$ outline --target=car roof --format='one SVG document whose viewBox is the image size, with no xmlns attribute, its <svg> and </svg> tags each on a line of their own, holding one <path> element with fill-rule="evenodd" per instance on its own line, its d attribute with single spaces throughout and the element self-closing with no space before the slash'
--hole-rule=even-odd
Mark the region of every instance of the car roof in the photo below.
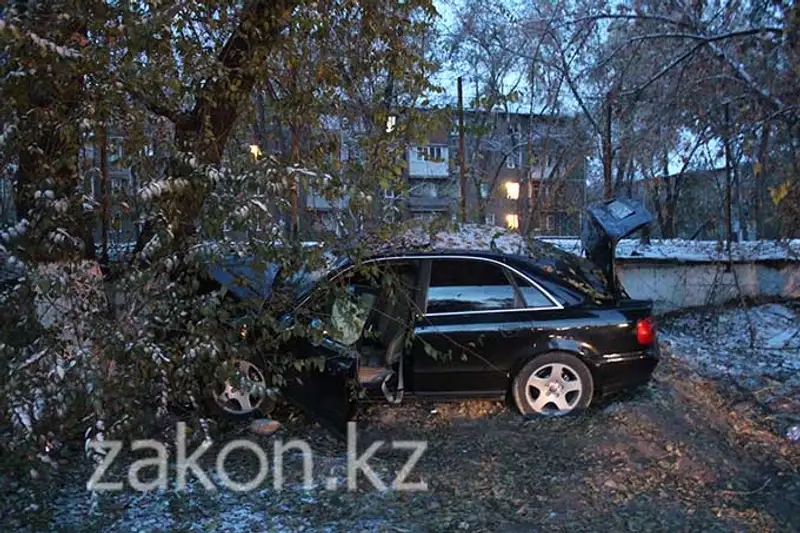
<svg viewBox="0 0 800 533">
<path fill-rule="evenodd" d="M 421 249 L 416 247 L 407 249 L 397 248 L 376 252 L 363 257 L 367 261 L 380 259 L 449 256 L 456 256 L 491 260 L 506 264 L 525 273 L 536 277 L 539 282 L 546 281 L 547 289 L 552 293 L 558 293 L 561 299 L 575 302 L 587 298 L 596 302 L 607 300 L 608 296 L 603 290 L 603 280 L 596 277 L 597 273 L 586 270 L 586 266 L 581 266 L 582 258 L 547 245 L 535 256 L 508 253 L 498 250 L 451 248 L 437 248 Z M 347 265 L 351 266 L 353 261 L 347 261 Z"/>
</svg>

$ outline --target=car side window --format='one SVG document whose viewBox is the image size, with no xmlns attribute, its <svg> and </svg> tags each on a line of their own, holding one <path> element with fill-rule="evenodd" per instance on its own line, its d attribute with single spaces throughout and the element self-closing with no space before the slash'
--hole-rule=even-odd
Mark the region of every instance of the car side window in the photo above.
<svg viewBox="0 0 800 533">
<path fill-rule="evenodd" d="M 515 282 L 519 288 L 524 298 L 526 307 L 530 308 L 547 307 L 553 307 L 552 301 L 539 289 L 526 279 L 514 273 L 513 276 Z"/>
<path fill-rule="evenodd" d="M 322 319 L 325 325 L 325 335 L 343 345 L 352 346 L 359 342 L 360 348 L 364 348 L 364 344 L 386 346 L 397 336 L 405 332 L 408 327 L 408 322 L 414 303 L 417 266 L 411 263 L 389 262 L 380 262 L 366 266 L 360 271 L 351 271 L 336 279 L 333 286 L 326 307 L 327 311 L 319 312 L 315 315 Z"/>
<path fill-rule="evenodd" d="M 311 318 L 320 320 L 323 328 L 323 334 L 332 340 L 346 346 L 352 346 L 359 340 L 367 320 L 377 300 L 378 290 L 375 283 L 370 277 L 356 273 L 347 273 L 321 289 L 312 299 L 306 310 Z"/>
<path fill-rule="evenodd" d="M 332 306 L 329 323 L 330 327 L 326 332 L 331 339 L 346 346 L 353 346 L 360 338 L 365 324 L 376 300 L 376 294 L 369 292 L 359 292 L 351 286 L 346 295 L 341 295 L 335 299 Z"/>
<path fill-rule="evenodd" d="M 427 298 L 426 313 L 468 312 L 513 309 L 519 307 L 514 288 L 500 265 L 485 261 L 468 259 L 449 259 L 443 258 L 433 260 Z"/>
</svg>

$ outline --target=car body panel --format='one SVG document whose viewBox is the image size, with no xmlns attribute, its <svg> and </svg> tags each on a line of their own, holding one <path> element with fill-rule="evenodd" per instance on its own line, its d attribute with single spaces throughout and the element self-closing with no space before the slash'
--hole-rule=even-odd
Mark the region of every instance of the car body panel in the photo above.
<svg viewBox="0 0 800 533">
<path fill-rule="evenodd" d="M 268 299 L 279 270 L 276 264 L 260 262 L 251 257 L 244 257 L 232 256 L 210 263 L 206 265 L 208 275 L 215 281 L 233 293 L 240 299 L 244 300 L 251 299 Z"/>
</svg>

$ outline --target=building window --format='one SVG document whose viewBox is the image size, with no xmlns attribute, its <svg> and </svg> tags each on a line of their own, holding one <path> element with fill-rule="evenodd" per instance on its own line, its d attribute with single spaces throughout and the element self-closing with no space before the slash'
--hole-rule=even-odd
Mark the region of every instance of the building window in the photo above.
<svg viewBox="0 0 800 533">
<path fill-rule="evenodd" d="M 495 225 L 496 221 L 496 218 L 494 213 L 490 213 L 486 215 L 485 219 L 485 223 L 489 225 Z"/>
<path fill-rule="evenodd" d="M 522 164 L 523 154 L 520 152 L 514 152 L 509 155 L 506 160 L 506 167 L 509 169 L 522 168 Z"/>
<path fill-rule="evenodd" d="M 108 163 L 111 168 L 122 168 L 122 163 L 124 156 L 124 137 L 109 137 L 108 140 L 107 151 Z"/>
<path fill-rule="evenodd" d="M 489 184 L 487 183 L 480 183 L 479 186 L 480 193 L 480 197 L 485 199 L 489 197 Z"/>
<path fill-rule="evenodd" d="M 128 194 L 132 193 L 132 175 L 128 172 L 123 171 L 121 172 L 117 171 L 109 176 L 111 194 Z"/>
<path fill-rule="evenodd" d="M 519 228 L 519 218 L 517 214 L 507 214 L 505 218 L 507 227 L 513 230 Z"/>
<path fill-rule="evenodd" d="M 443 150 L 442 146 L 427 145 L 423 147 L 417 147 L 416 152 L 418 161 L 426 161 L 441 162 L 443 159 Z"/>
<path fill-rule="evenodd" d="M 413 188 L 414 192 L 413 196 L 423 197 L 428 198 L 438 198 L 438 189 L 435 183 L 423 183 Z"/>
<path fill-rule="evenodd" d="M 546 220 L 546 230 L 549 231 L 554 231 L 555 229 L 555 215 L 550 214 L 552 215 L 547 215 Z"/>
<path fill-rule="evenodd" d="M 459 136 L 460 134 L 460 124 L 458 118 L 456 118 L 451 121 L 451 124 L 450 135 L 455 136 Z M 466 131 L 466 122 L 465 124 L 465 133 Z"/>
<path fill-rule="evenodd" d="M 510 199 L 515 200 L 519 199 L 520 188 L 520 184 L 517 182 L 513 182 L 509 181 L 505 183 L 506 196 Z"/>
<path fill-rule="evenodd" d="M 396 125 L 396 121 L 397 117 L 393 115 L 391 115 L 387 117 L 386 129 L 386 133 L 390 133 L 394 131 Z"/>
</svg>

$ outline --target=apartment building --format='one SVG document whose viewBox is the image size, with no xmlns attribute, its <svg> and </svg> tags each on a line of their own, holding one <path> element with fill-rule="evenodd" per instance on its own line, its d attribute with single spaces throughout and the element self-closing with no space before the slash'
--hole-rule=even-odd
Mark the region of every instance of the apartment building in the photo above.
<svg viewBox="0 0 800 533">
<path fill-rule="evenodd" d="M 465 155 L 467 182 L 467 217 L 469 221 L 526 230 L 535 234 L 552 235 L 575 235 L 579 233 L 585 193 L 585 152 L 577 122 L 568 117 L 543 117 L 511 113 L 467 112 L 465 116 Z M 456 216 L 460 207 L 460 168 L 458 158 L 458 122 L 454 119 L 450 131 L 431 134 L 424 145 L 410 145 L 407 152 L 407 171 L 408 185 L 407 214 L 412 217 L 428 219 L 443 215 Z"/>
<path fill-rule="evenodd" d="M 585 193 L 585 157 L 587 153 L 578 122 L 570 117 L 545 117 L 514 113 L 484 112 L 466 112 L 465 117 L 465 156 L 467 181 L 466 198 L 468 221 L 526 230 L 534 234 L 549 235 L 575 235 L 579 233 Z M 405 184 L 401 191 L 380 191 L 377 201 L 391 207 L 398 217 L 430 220 L 440 217 L 457 218 L 460 210 L 460 168 L 458 158 L 459 132 L 457 119 L 454 115 L 450 129 L 431 132 L 424 143 L 408 145 L 405 150 Z M 336 212 L 347 208 L 349 200 L 345 198 L 331 201 L 312 190 L 300 192 L 302 207 L 301 226 L 335 229 Z M 341 130 L 338 158 L 344 165 L 358 157 L 357 132 Z"/>
</svg>

